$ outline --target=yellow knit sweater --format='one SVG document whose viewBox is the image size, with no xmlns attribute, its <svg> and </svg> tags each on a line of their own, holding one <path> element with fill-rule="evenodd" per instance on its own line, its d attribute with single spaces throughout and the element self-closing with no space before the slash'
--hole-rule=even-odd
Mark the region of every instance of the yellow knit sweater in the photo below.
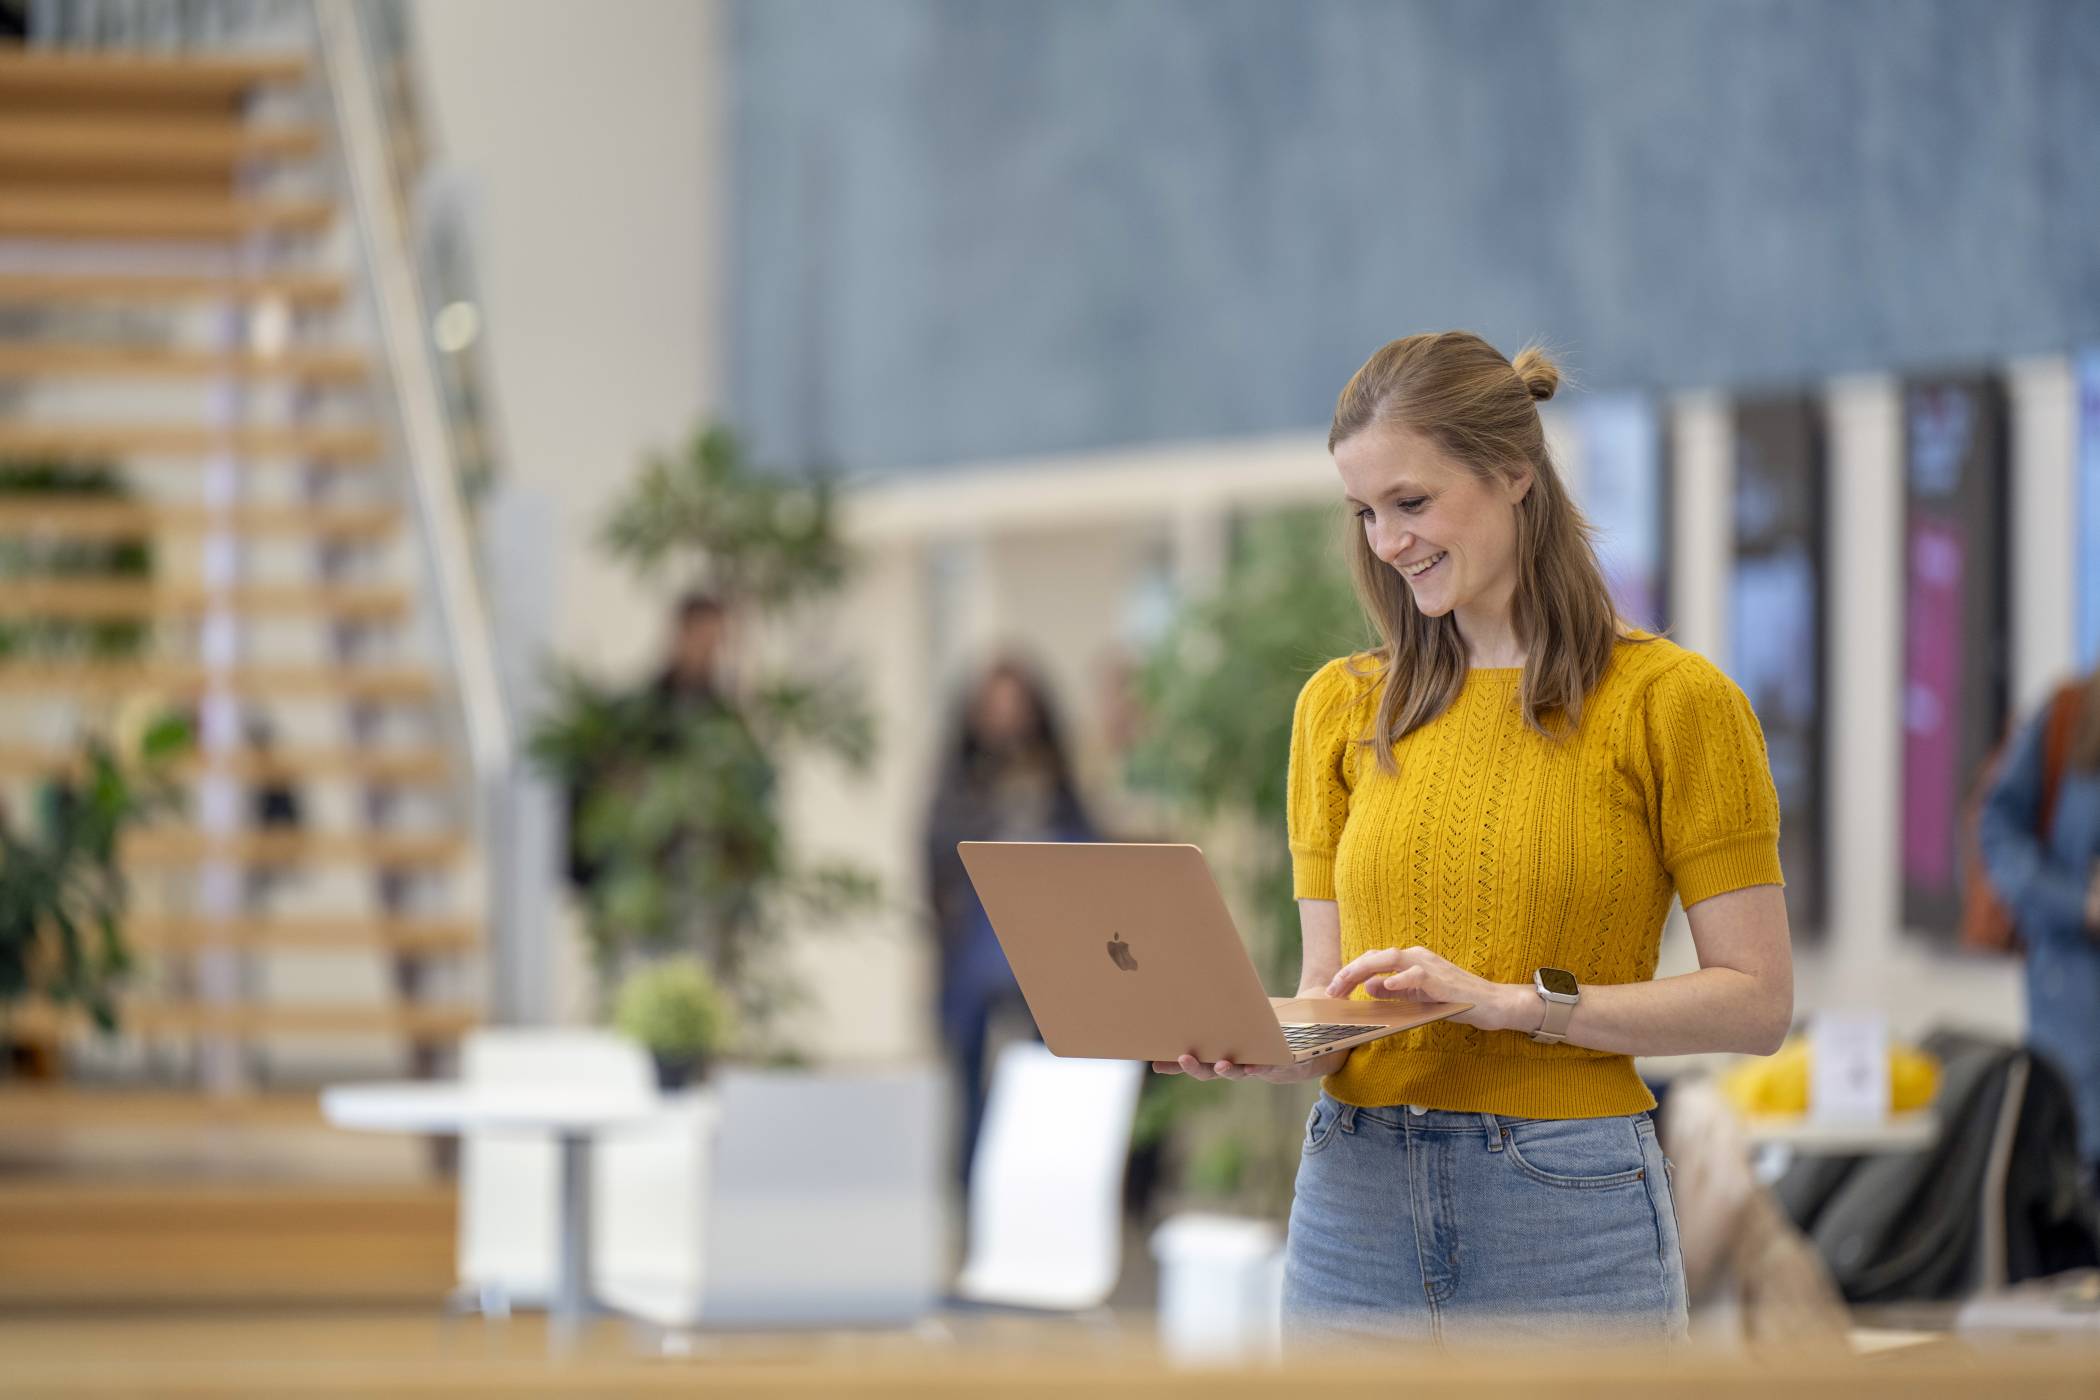
<svg viewBox="0 0 2100 1400">
<path fill-rule="evenodd" d="M 1379 948 L 1420 945 L 1493 982 L 1527 984 L 1538 966 L 1569 968 L 1586 987 L 1651 979 L 1673 891 L 1687 907 L 1719 893 L 1782 880 L 1777 847 L 1779 811 L 1760 728 L 1742 692 L 1710 662 L 1665 640 L 1620 641 L 1572 736 L 1556 742 L 1527 727 L 1518 702 L 1520 669 L 1472 669 L 1456 703 L 1395 745 L 1398 776 L 1386 773 L 1359 738 L 1371 732 L 1379 690 L 1376 657 L 1337 658 L 1310 678 L 1295 709 L 1289 783 L 1289 834 L 1297 898 L 1338 900 L 1342 961 Z M 1635 1113 L 1654 1105 L 1628 1057 L 1444 1022 L 1359 1047 L 1325 1087 L 1342 1102 L 1543 1117 L 1589 1117 Z"/>
</svg>

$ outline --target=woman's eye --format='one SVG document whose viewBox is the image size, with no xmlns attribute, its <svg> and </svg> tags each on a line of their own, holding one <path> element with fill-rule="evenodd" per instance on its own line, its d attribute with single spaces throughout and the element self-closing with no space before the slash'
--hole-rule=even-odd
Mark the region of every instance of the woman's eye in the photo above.
<svg viewBox="0 0 2100 1400">
<path fill-rule="evenodd" d="M 1372 519 L 1374 513 L 1370 507 L 1360 507 L 1355 512 L 1356 518 L 1367 522 Z"/>
<path fill-rule="evenodd" d="M 1401 499 L 1396 503 L 1399 509 L 1409 513 L 1416 513 L 1427 505 L 1429 498 L 1424 496 Z"/>
</svg>

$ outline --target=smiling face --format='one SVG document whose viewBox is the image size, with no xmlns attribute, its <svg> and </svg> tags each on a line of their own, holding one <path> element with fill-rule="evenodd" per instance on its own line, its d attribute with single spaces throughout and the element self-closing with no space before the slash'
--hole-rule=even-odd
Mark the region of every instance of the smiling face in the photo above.
<svg viewBox="0 0 2100 1400">
<path fill-rule="evenodd" d="M 1461 629 L 1473 644 L 1506 631 L 1517 580 L 1517 505 L 1531 485 L 1529 474 L 1483 475 L 1448 456 L 1429 438 L 1401 427 L 1375 425 L 1335 445 L 1333 455 L 1351 511 L 1356 515 L 1371 553 L 1406 580 L 1417 608 L 1428 617 L 1457 613 Z"/>
</svg>

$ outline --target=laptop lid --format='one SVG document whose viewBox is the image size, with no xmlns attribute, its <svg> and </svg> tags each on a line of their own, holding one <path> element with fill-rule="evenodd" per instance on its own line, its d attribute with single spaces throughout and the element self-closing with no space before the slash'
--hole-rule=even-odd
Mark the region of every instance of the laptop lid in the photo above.
<svg viewBox="0 0 2100 1400">
<path fill-rule="evenodd" d="M 839 1073 L 726 1069 L 717 1076 L 721 1126 L 713 1147 L 702 1241 L 705 1259 L 697 1321 L 706 1327 L 785 1328 L 907 1324 L 931 1311 L 947 1281 L 946 1146 L 941 1075 L 931 1067 Z"/>
<path fill-rule="evenodd" d="M 1204 1059 L 1273 1064 L 1291 1061 L 1275 1014 L 1200 850 L 1193 845 L 961 842 L 959 852 L 1047 1046 L 1059 1056 L 1167 1061 L 1192 1050 Z"/>
</svg>

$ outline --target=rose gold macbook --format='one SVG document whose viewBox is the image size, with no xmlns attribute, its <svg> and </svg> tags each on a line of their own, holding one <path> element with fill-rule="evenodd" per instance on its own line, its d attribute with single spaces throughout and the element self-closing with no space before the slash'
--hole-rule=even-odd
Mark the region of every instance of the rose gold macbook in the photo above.
<svg viewBox="0 0 2100 1400">
<path fill-rule="evenodd" d="M 1199 848 L 1174 844 L 1081 844 L 965 841 L 957 848 L 1048 1048 L 1061 1057 L 1170 1061 L 1187 1052 L 1207 1063 L 1286 1065 L 1465 1012 L 1470 1004 L 1267 997 Z"/>
</svg>

